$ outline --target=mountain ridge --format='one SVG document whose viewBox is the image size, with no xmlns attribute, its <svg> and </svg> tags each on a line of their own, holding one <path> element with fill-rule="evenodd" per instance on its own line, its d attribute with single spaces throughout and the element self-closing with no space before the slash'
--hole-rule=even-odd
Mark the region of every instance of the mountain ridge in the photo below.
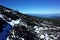
<svg viewBox="0 0 60 40">
<path fill-rule="evenodd" d="M 40 17 L 32 16 L 27 14 L 23 14 L 23 13 L 14 10 L 6 7 L 2 7 L 2 6 L 0 6 L 0 18 L 2 18 L 0 19 L 0 23 L 4 23 L 4 25 L 2 24 L 2 25 L 0 25 L 0 31 L 2 31 L 0 32 L 0 40 L 60 40 L 59 38 L 60 36 L 58 36 L 60 32 L 60 27 L 55 25 L 52 22 L 49 22 L 49 21 L 41 19 Z M 5 24 L 5 21 L 7 24 Z M 4 22 L 1 21 L 3 20 Z M 1 19 L 3 19 L 1 20 Z M 53 35 L 51 36 L 51 35 Z M 58 33 L 58 34 L 57 34 Z M 56 35 L 57 35 L 57 36 Z M 53 38 L 53 39 L 52 38 Z M 56 39 L 55 39 L 56 38 Z"/>
</svg>

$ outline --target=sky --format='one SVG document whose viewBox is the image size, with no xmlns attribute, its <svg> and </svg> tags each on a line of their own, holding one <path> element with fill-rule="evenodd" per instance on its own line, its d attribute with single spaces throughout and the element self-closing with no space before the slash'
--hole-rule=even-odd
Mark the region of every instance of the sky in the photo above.
<svg viewBox="0 0 60 40">
<path fill-rule="evenodd" d="M 60 13 L 60 0 L 0 0 L 0 5 L 2 5 L 12 9 L 17 10 L 22 13 L 31 14 L 47 14 Z"/>
</svg>

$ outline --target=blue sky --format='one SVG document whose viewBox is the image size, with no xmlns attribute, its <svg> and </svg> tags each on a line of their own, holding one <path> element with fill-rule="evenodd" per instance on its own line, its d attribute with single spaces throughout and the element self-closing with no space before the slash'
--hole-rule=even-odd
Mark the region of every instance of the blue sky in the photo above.
<svg viewBox="0 0 60 40">
<path fill-rule="evenodd" d="M 23 13 L 31 13 L 36 14 L 34 13 L 43 14 L 48 14 L 52 13 L 50 14 L 55 13 L 60 13 L 60 0 L 0 0 L 0 5 L 1 5 L 14 9 L 19 11 Z"/>
</svg>

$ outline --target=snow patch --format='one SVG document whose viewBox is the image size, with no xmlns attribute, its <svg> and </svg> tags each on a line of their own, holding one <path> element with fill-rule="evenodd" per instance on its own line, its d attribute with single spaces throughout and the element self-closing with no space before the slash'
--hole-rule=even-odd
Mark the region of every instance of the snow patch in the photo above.
<svg viewBox="0 0 60 40">
<path fill-rule="evenodd" d="M 3 16 L 4 15 L 0 14 L 0 17 L 3 18 Z"/>
</svg>

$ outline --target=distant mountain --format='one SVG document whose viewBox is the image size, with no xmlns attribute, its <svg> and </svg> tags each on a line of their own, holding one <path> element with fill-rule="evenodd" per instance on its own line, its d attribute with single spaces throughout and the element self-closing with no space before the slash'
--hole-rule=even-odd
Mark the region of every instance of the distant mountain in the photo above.
<svg viewBox="0 0 60 40">
<path fill-rule="evenodd" d="M 28 14 L 30 15 L 40 17 L 47 18 L 56 19 L 60 19 L 60 14 L 56 13 L 57 14 Z"/>
</svg>

